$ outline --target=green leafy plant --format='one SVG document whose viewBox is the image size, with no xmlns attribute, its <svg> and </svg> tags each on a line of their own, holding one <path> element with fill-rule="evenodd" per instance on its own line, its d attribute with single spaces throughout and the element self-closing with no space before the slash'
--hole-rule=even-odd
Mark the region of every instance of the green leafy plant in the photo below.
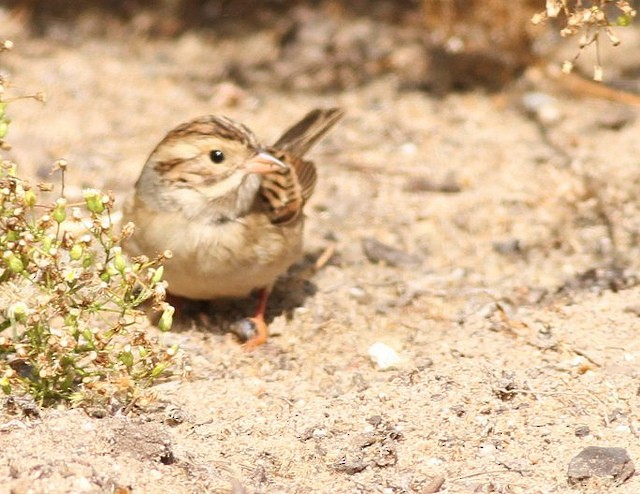
<svg viewBox="0 0 640 494">
<path fill-rule="evenodd" d="M 47 203 L 40 198 L 54 187 L 50 184 L 33 185 L 18 174 L 16 163 L 3 158 L 0 164 L 0 389 L 6 394 L 30 394 L 42 405 L 68 400 L 72 405 L 122 407 L 138 399 L 143 389 L 170 371 L 178 350 L 175 346 L 167 348 L 149 335 L 143 322 L 146 315 L 136 308 L 146 302 L 162 312 L 159 327 L 164 330 L 170 329 L 173 308 L 164 301 L 165 287 L 162 277 L 161 259 L 127 258 L 122 251 L 122 243 L 134 232 L 133 224 L 125 225 L 119 233 L 113 222 L 114 195 L 93 189 L 85 190 L 83 199 L 71 204 L 65 196 L 64 179 L 67 163 L 61 160 L 53 166 L 60 177 L 60 191 L 54 203 Z M 5 112 L 11 100 L 5 98 L 6 81 L 0 78 L 0 147 L 8 149 L 5 139 L 10 122 Z"/>
</svg>

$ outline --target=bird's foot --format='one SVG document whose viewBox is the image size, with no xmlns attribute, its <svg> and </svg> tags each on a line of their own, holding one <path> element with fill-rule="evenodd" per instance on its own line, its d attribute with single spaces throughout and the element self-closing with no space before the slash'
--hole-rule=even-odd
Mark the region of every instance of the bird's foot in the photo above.
<svg viewBox="0 0 640 494">
<path fill-rule="evenodd" d="M 246 350 L 252 350 L 264 344 L 268 338 L 268 327 L 263 317 L 255 317 L 251 318 L 246 318 L 242 320 L 237 334 L 246 339 L 242 347 Z"/>
</svg>

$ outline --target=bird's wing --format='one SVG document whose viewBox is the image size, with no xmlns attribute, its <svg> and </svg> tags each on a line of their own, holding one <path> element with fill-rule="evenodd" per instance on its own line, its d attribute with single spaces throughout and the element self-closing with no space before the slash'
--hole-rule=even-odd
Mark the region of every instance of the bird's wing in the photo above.
<svg viewBox="0 0 640 494">
<path fill-rule="evenodd" d="M 301 214 L 303 206 L 313 193 L 317 179 L 317 174 L 314 162 L 302 159 L 304 155 L 344 115 L 343 110 L 336 108 L 329 109 L 317 109 L 310 112 L 300 121 L 287 130 L 282 136 L 269 150 L 272 155 L 290 166 L 287 170 L 279 170 L 264 176 L 260 193 L 269 206 L 272 223 L 287 223 L 293 221 Z"/>
</svg>

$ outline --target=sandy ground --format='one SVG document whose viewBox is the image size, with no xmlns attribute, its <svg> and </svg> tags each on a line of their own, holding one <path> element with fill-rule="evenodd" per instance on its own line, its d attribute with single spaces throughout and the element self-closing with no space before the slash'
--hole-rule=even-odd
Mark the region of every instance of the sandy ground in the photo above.
<svg viewBox="0 0 640 494">
<path fill-rule="evenodd" d="M 273 336 L 264 347 L 247 354 L 224 328 L 253 304 L 207 312 L 207 318 L 184 322 L 165 338 L 185 350 L 193 369 L 192 378 L 158 385 L 156 403 L 127 415 L 95 419 L 80 410 L 42 410 L 37 417 L 22 416 L 5 407 L 0 414 L 0 491 L 17 493 L 293 493 L 640 492 L 640 477 L 634 476 L 618 487 L 604 480 L 571 487 L 567 481 L 568 462 L 586 446 L 622 446 L 636 462 L 640 460 L 638 374 L 640 320 L 638 263 L 640 122 L 635 108 L 558 92 L 558 85 L 529 77 L 492 96 L 479 90 L 442 96 L 404 87 L 393 73 L 382 74 L 358 86 L 337 91 L 294 90 L 253 81 L 244 88 L 221 68 L 264 47 L 264 34 L 233 39 L 189 32 L 172 39 L 141 37 L 127 31 L 91 36 L 69 24 L 38 37 L 0 11 L 17 48 L 2 61 L 19 90 L 47 92 L 47 105 L 27 101 L 12 106 L 14 155 L 24 175 L 44 179 L 53 160 L 64 156 L 70 164 L 71 191 L 90 185 L 113 189 L 120 199 L 128 195 L 149 152 L 170 127 L 201 114 L 222 113 L 244 122 L 267 142 L 312 107 L 340 105 L 349 112 L 338 128 L 313 151 L 321 179 L 307 210 L 306 259 L 280 282 L 269 310 Z M 394 369 L 380 370 L 367 353 L 379 341 L 394 349 L 401 359 Z M 523 110 L 523 100 L 533 98 L 535 108 L 542 106 L 533 90 L 552 98 L 539 119 Z M 308 268 L 333 243 L 337 252 L 317 273 Z M 625 64 L 638 63 L 638 42 L 630 39 Z M 398 250 L 381 254 L 370 248 L 373 239 Z"/>
</svg>

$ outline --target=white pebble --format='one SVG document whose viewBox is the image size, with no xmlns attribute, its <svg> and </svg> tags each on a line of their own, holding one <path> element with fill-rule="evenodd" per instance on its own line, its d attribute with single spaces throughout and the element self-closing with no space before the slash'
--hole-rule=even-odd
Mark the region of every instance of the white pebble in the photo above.
<svg viewBox="0 0 640 494">
<path fill-rule="evenodd" d="M 78 477 L 73 482 L 73 491 L 78 492 L 89 492 L 93 490 L 94 484 L 85 477 Z"/>
<path fill-rule="evenodd" d="M 400 146 L 400 151 L 405 155 L 410 156 L 414 155 L 417 151 L 417 147 L 414 143 L 410 142 L 406 142 Z"/>
<path fill-rule="evenodd" d="M 631 428 L 627 425 L 621 424 L 617 426 L 616 426 L 614 430 L 619 433 L 631 433 Z"/>
<path fill-rule="evenodd" d="M 490 443 L 486 443 L 481 445 L 480 444 L 479 451 L 481 456 L 487 456 L 495 454 L 497 450 L 495 446 L 496 445 L 494 445 Z"/>
<path fill-rule="evenodd" d="M 550 126 L 555 124 L 562 120 L 564 116 L 561 111 L 558 105 L 558 101 L 553 97 L 541 92 L 529 92 L 524 95 L 522 99 L 522 103 L 525 110 L 536 118 L 538 122 L 544 125 Z"/>
<path fill-rule="evenodd" d="M 95 430 L 95 427 L 93 423 L 91 422 L 86 422 L 82 424 L 81 428 L 83 431 L 83 432 L 87 433 L 91 432 Z"/>
<path fill-rule="evenodd" d="M 389 346 L 381 342 L 376 342 L 368 349 L 368 354 L 379 370 L 385 370 L 395 368 L 400 364 L 401 360 L 397 352 Z"/>
<path fill-rule="evenodd" d="M 324 438 L 328 435 L 326 430 L 322 428 L 317 428 L 313 430 L 312 435 L 315 438 Z"/>
</svg>

